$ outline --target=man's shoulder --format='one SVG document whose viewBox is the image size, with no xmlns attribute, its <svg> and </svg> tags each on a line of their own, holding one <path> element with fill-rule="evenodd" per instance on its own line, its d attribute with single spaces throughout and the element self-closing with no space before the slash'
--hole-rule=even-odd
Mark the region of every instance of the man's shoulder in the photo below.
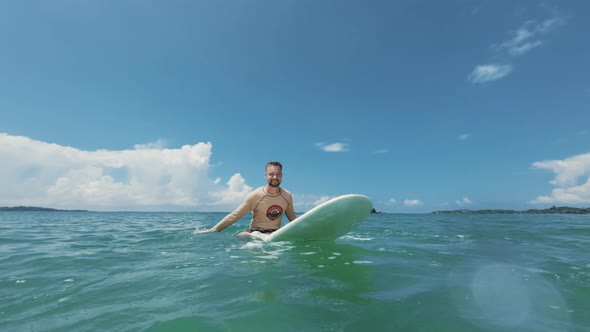
<svg viewBox="0 0 590 332">
<path fill-rule="evenodd" d="M 264 190 L 264 186 L 262 186 L 260 187 L 255 189 L 248 194 L 248 197 L 252 197 L 264 195 L 265 194 Z"/>
<path fill-rule="evenodd" d="M 286 189 L 282 187 L 281 188 L 281 194 L 288 196 L 292 196 L 292 193 Z"/>
</svg>

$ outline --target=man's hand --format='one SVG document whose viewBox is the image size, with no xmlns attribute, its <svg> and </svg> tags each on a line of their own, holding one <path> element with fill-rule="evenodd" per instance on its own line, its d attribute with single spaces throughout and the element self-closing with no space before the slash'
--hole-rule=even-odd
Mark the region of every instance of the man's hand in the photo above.
<svg viewBox="0 0 590 332">
<path fill-rule="evenodd" d="M 215 230 L 213 229 L 204 229 L 198 230 L 199 229 L 195 230 L 193 234 L 197 235 L 202 234 L 215 232 Z"/>
</svg>

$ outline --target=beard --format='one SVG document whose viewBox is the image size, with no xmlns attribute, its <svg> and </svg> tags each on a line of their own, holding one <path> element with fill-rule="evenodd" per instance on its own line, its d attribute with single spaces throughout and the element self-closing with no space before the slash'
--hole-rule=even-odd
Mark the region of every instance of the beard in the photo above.
<svg viewBox="0 0 590 332">
<path fill-rule="evenodd" d="M 280 180 L 272 180 L 272 179 L 268 181 L 268 183 L 271 187 L 275 187 L 275 188 L 280 186 L 281 182 Z"/>
</svg>

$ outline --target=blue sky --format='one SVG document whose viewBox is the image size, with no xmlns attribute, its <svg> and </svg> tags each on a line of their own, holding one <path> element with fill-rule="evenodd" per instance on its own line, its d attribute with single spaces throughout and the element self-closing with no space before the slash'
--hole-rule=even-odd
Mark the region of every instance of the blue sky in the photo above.
<svg viewBox="0 0 590 332">
<path fill-rule="evenodd" d="M 378 211 L 397 213 L 418 213 L 450 209 L 508 208 L 513 209 L 544 208 L 554 205 L 590 206 L 590 42 L 590 4 L 584 1 L 304 1 L 1 1 L 0 5 L 0 188 L 0 206 L 27 205 L 100 210 L 231 211 L 250 190 L 264 184 L 264 165 L 269 159 L 284 162 L 283 186 L 295 195 L 296 211 L 304 211 L 331 197 L 351 193 L 369 195 Z"/>
</svg>

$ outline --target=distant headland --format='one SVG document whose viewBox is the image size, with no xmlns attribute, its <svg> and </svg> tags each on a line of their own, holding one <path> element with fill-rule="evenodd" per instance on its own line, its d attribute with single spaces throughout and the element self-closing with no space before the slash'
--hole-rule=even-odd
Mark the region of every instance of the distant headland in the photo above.
<svg viewBox="0 0 590 332">
<path fill-rule="evenodd" d="M 545 209 L 514 210 L 494 209 L 472 210 L 447 210 L 437 211 L 431 212 L 434 214 L 590 214 L 590 208 L 559 207 L 553 206 L 553 207 Z"/>
<path fill-rule="evenodd" d="M 17 206 L 13 207 L 0 207 L 0 211 L 36 211 L 55 212 L 88 212 L 88 210 L 66 210 L 49 208 L 30 206 Z"/>
<path fill-rule="evenodd" d="M 545 209 L 514 210 L 504 209 L 491 209 L 471 210 L 467 209 L 457 210 L 443 210 L 431 212 L 431 214 L 590 214 L 590 208 L 560 207 L 553 206 L 553 207 Z M 0 212 L 5 211 L 31 211 L 54 212 L 89 212 L 89 210 L 69 210 L 30 206 L 16 206 L 12 207 L 0 207 Z M 379 214 L 383 213 L 373 208 L 370 212 Z"/>
</svg>

